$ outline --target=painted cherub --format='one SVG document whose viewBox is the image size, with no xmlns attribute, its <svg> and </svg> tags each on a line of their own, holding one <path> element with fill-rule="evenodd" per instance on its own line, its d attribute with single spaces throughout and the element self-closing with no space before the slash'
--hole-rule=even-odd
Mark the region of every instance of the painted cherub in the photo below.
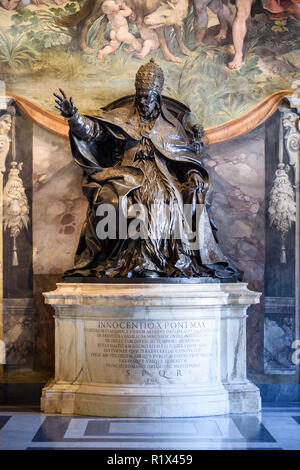
<svg viewBox="0 0 300 470">
<path fill-rule="evenodd" d="M 128 20 L 135 23 L 139 31 L 141 38 L 138 40 L 142 41 L 142 49 L 137 55 L 138 58 L 143 59 L 152 51 L 158 49 L 160 45 L 159 40 L 157 34 L 153 29 L 146 25 L 141 17 L 136 15 L 133 11 Z M 131 47 L 123 50 L 127 53 L 134 52 L 133 46 L 129 46 Z"/>
<path fill-rule="evenodd" d="M 157 49 L 160 45 L 158 37 L 156 32 L 145 24 L 144 22 L 139 23 L 141 24 L 137 23 L 138 30 L 143 41 L 143 44 L 141 52 L 136 56 L 141 59 L 142 59 L 146 57 L 150 52 Z"/>
<path fill-rule="evenodd" d="M 133 14 L 132 10 L 125 4 L 123 0 L 105 0 L 102 6 L 102 11 L 107 17 L 112 26 L 110 33 L 110 43 L 98 52 L 98 59 L 101 60 L 103 56 L 109 54 L 113 52 L 123 43 L 129 44 L 133 50 L 140 52 L 142 50 L 142 46 L 141 42 L 135 36 L 129 32 L 129 26 L 126 18 Z"/>
</svg>

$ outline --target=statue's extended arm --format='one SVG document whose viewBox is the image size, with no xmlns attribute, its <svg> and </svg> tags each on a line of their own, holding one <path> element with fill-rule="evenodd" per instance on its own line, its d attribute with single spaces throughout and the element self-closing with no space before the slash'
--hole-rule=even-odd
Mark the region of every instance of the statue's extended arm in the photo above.
<svg viewBox="0 0 300 470">
<path fill-rule="evenodd" d="M 73 101 L 72 97 L 68 100 L 63 90 L 59 89 L 62 96 L 55 93 L 53 94 L 56 98 L 55 102 L 57 103 L 56 108 L 60 110 L 62 116 L 68 119 L 70 129 L 73 134 L 80 138 L 84 140 L 89 141 L 101 140 L 105 135 L 104 129 L 100 126 L 99 122 L 83 116 L 78 113 Z"/>
<path fill-rule="evenodd" d="M 105 133 L 104 129 L 100 126 L 99 122 L 83 116 L 76 112 L 72 117 L 68 119 L 71 132 L 78 137 L 84 140 L 89 141 L 96 141 L 101 140 L 105 137 Z"/>
</svg>

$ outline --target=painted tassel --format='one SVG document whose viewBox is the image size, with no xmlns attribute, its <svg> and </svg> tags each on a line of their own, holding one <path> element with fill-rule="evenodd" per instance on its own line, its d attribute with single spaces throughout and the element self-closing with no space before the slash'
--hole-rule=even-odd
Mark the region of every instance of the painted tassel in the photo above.
<svg viewBox="0 0 300 470">
<path fill-rule="evenodd" d="M 13 249 L 12 262 L 12 266 L 18 266 L 18 259 L 17 250 L 16 239 L 14 236 L 13 241 Z"/>
<path fill-rule="evenodd" d="M 282 243 L 281 254 L 280 258 L 280 262 L 281 264 L 285 264 L 287 263 L 286 250 L 284 243 Z"/>
</svg>

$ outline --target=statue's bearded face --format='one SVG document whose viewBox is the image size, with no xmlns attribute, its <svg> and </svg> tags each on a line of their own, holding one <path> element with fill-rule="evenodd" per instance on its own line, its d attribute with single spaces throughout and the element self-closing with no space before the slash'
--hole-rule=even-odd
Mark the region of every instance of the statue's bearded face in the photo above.
<svg viewBox="0 0 300 470">
<path fill-rule="evenodd" d="M 146 119 L 152 117 L 154 110 L 157 109 L 158 105 L 159 105 L 158 100 L 158 96 L 156 93 L 152 93 L 142 94 L 138 93 L 136 96 L 136 106 L 141 117 Z"/>
</svg>

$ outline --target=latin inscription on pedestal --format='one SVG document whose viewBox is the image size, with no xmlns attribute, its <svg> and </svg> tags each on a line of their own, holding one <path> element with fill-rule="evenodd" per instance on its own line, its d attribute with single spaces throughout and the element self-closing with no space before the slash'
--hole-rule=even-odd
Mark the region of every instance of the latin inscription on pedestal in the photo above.
<svg viewBox="0 0 300 470">
<path fill-rule="evenodd" d="M 204 383 L 215 381 L 217 373 L 215 367 L 218 362 L 217 358 L 216 325 L 215 319 L 203 319 L 205 320 L 143 321 L 121 320 L 85 321 L 85 339 L 88 368 L 85 372 L 93 382 L 131 384 Z"/>
</svg>

